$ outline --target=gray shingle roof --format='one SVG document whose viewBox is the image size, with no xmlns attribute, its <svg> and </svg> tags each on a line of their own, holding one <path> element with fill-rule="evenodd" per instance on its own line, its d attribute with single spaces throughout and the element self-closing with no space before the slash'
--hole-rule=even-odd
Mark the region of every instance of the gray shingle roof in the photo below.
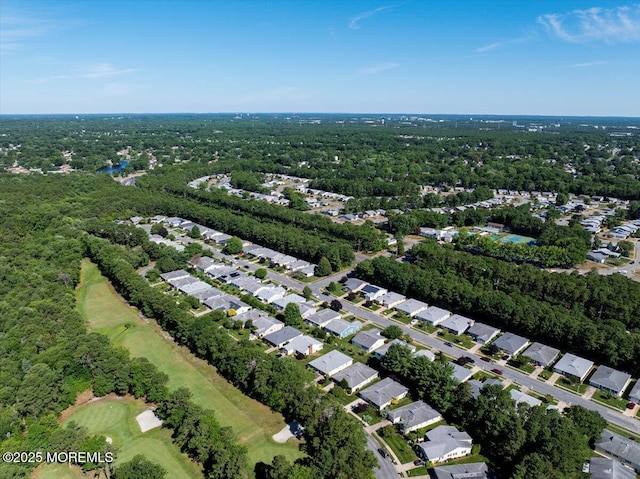
<svg viewBox="0 0 640 479">
<path fill-rule="evenodd" d="M 479 341 L 486 342 L 490 341 L 490 340 L 501 331 L 497 328 L 492 327 L 483 323 L 476 322 L 466 333 L 470 335 L 475 338 Z"/>
<path fill-rule="evenodd" d="M 436 479 L 490 479 L 493 477 L 488 468 L 487 464 L 483 462 L 478 463 L 473 463 L 436 467 L 432 470 Z"/>
<path fill-rule="evenodd" d="M 388 419 L 394 423 L 401 423 L 405 431 L 409 430 L 424 423 L 442 419 L 441 414 L 423 401 L 417 401 L 389 412 L 388 415 Z"/>
<path fill-rule="evenodd" d="M 339 368 L 344 369 L 353 362 L 351 357 L 337 350 L 333 350 L 328 353 L 310 362 L 309 365 L 320 372 L 322 374 L 331 374 L 335 369 Z"/>
<path fill-rule="evenodd" d="M 593 366 L 593 362 L 569 353 L 562 357 L 554 367 L 554 369 L 561 373 L 581 378 L 583 378 Z"/>
<path fill-rule="evenodd" d="M 358 387 L 362 384 L 374 379 L 378 377 L 378 373 L 375 369 L 358 362 L 334 375 L 333 379 L 338 383 L 345 379 L 350 390 Z"/>
<path fill-rule="evenodd" d="M 522 353 L 522 356 L 529 357 L 532 361 L 545 367 L 552 363 L 557 357 L 560 351 L 558 349 L 548 346 L 542 344 L 535 341 L 531 346 Z"/>
<path fill-rule="evenodd" d="M 632 470 L 613 459 L 601 457 L 592 457 L 590 460 L 590 468 L 589 470 L 591 479 L 635 479 L 636 475 Z"/>
<path fill-rule="evenodd" d="M 353 343 L 361 346 L 367 349 L 369 349 L 375 345 L 375 343 L 380 341 L 380 340 L 384 341 L 384 337 L 381 336 L 380 331 L 376 329 L 377 330 L 368 330 L 359 332 L 351 341 Z"/>
<path fill-rule="evenodd" d="M 509 354 L 514 355 L 518 352 L 528 344 L 529 340 L 525 338 L 509 332 L 507 332 L 495 341 L 494 341 L 493 345 Z"/>
<path fill-rule="evenodd" d="M 369 402 L 381 408 L 392 401 L 393 399 L 398 398 L 404 395 L 408 392 L 408 388 L 389 378 L 386 378 L 381 381 L 361 391 L 360 396 Z"/>
<path fill-rule="evenodd" d="M 640 445 L 634 441 L 604 428 L 600 440 L 595 443 L 596 451 L 601 451 L 617 459 L 624 464 L 626 464 L 633 468 L 636 472 L 640 472 Z"/>
<path fill-rule="evenodd" d="M 626 388 L 631 377 L 629 374 L 616 370 L 607 366 L 600 366 L 595 372 L 589 381 L 592 386 L 599 387 L 609 390 L 621 392 Z"/>
<path fill-rule="evenodd" d="M 297 337 L 302 335 L 302 332 L 297 329 L 290 326 L 287 326 L 277 331 L 266 336 L 263 339 L 268 342 L 275 345 L 279 345 L 291 340 Z"/>
</svg>

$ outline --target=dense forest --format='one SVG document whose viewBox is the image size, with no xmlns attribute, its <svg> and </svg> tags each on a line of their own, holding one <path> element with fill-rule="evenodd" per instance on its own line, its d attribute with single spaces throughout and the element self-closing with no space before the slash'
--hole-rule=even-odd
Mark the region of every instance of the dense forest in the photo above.
<svg viewBox="0 0 640 479">
<path fill-rule="evenodd" d="M 22 117 L 0 117 L 0 167 L 20 166 L 50 170 L 65 164 L 78 169 L 93 171 L 126 158 L 130 161 L 125 171 L 145 169 L 151 161 L 166 165 L 181 162 L 215 163 L 218 171 L 244 170 L 285 173 L 312 179 L 312 186 L 357 197 L 378 197 L 415 196 L 422 185 L 500 188 L 529 191 L 550 191 L 640 199 L 638 152 L 640 137 L 629 133 L 628 126 L 637 126 L 634 119 L 597 119 L 586 125 L 585 119 L 549 119 L 547 128 L 534 133 L 509 125 L 510 119 L 491 124 L 451 117 L 439 122 L 412 120 L 396 116 L 373 122 L 360 117 L 294 117 L 211 115 L 144 116 Z M 540 118 L 527 121 L 539 123 Z M 593 128 L 606 124 L 607 128 Z M 236 183 L 244 179 L 236 176 Z M 249 189 L 260 187 L 254 184 Z"/>
<path fill-rule="evenodd" d="M 491 258 L 485 258 L 438 245 L 435 241 L 427 240 L 413 248 L 410 253 L 410 262 L 401 263 L 391 258 L 380 257 L 360 263 L 355 270 L 356 276 L 399 292 L 495 326 L 591 359 L 599 363 L 622 369 L 637 375 L 640 353 L 640 285 L 620 275 L 603 276 L 593 272 L 585 275 L 546 272 L 529 265 L 519 265 Z"/>
</svg>

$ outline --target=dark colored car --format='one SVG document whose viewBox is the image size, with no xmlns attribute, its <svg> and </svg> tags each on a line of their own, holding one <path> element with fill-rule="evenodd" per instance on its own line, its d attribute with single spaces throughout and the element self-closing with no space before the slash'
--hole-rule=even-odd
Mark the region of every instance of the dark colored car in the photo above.
<svg viewBox="0 0 640 479">
<path fill-rule="evenodd" d="M 450 342 L 445 342 L 444 345 L 449 347 L 453 347 L 453 344 Z"/>
<path fill-rule="evenodd" d="M 380 455 L 384 458 L 387 458 L 388 456 L 388 454 L 386 450 L 382 448 L 379 448 L 378 451 Z"/>
<path fill-rule="evenodd" d="M 627 405 L 627 408 L 630 409 L 635 409 L 633 408 L 637 405 L 635 403 L 631 402 L 630 401 Z"/>
<path fill-rule="evenodd" d="M 414 461 L 414 465 L 419 466 L 425 464 L 425 461 L 422 459 L 417 459 Z"/>
<path fill-rule="evenodd" d="M 492 372 L 496 374 L 501 375 L 503 374 L 503 371 L 499 369 L 495 368 L 491 370 Z"/>
<path fill-rule="evenodd" d="M 491 358 L 483 356 L 482 358 L 481 356 L 481 360 L 485 361 L 486 362 L 490 362 L 491 360 Z"/>
</svg>

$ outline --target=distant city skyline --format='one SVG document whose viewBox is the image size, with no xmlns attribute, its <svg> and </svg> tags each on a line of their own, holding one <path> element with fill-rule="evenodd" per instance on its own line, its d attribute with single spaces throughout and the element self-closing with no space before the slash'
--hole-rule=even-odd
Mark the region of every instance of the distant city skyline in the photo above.
<svg viewBox="0 0 640 479">
<path fill-rule="evenodd" d="M 115 1 L 1 0 L 0 5 L 0 114 L 176 113 L 279 112 L 581 116 L 640 116 L 640 3 L 626 1 L 582 0 L 530 1 L 487 0 L 329 1 Z"/>
</svg>

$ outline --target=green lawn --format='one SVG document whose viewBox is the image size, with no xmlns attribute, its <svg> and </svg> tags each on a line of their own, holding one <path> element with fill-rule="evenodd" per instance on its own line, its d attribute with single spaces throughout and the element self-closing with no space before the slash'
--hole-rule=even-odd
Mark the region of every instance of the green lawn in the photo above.
<svg viewBox="0 0 640 479">
<path fill-rule="evenodd" d="M 538 379 L 545 381 L 551 378 L 553 372 L 546 369 L 543 369 L 538 376 Z"/>
<path fill-rule="evenodd" d="M 628 402 L 629 401 L 624 399 L 602 391 L 598 390 L 593 394 L 592 399 L 596 401 L 604 404 L 615 409 L 623 410 L 624 411 Z"/>
<path fill-rule="evenodd" d="M 475 344 L 471 338 L 466 335 L 456 335 L 448 332 L 442 329 L 438 334 L 439 338 L 444 341 L 450 342 L 465 349 L 471 349 Z"/>
<path fill-rule="evenodd" d="M 588 387 L 586 384 L 578 383 L 573 383 L 564 377 L 560 377 L 555 384 L 560 387 L 575 393 L 581 395 L 585 393 Z"/>
<path fill-rule="evenodd" d="M 189 460 L 171 440 L 171 430 L 163 428 L 158 428 L 142 433 L 135 418 L 139 414 L 149 408 L 144 402 L 130 397 L 125 398 L 109 396 L 80 406 L 72 407 L 68 416 L 65 414 L 64 424 L 74 421 L 78 424 L 87 428 L 91 434 L 101 434 L 113 439 L 113 445 L 119 449 L 117 463 L 129 461 L 137 454 L 142 454 L 150 461 L 160 465 L 167 470 L 167 477 L 186 478 L 201 478 L 202 474 L 199 465 Z M 43 475 L 40 477 L 77 477 L 72 475 L 58 476 L 56 471 L 50 476 Z M 46 466 L 43 470 L 50 470 Z M 70 473 L 75 472 L 67 468 Z"/>
<path fill-rule="evenodd" d="M 427 469 L 426 466 L 422 465 L 408 471 L 407 472 L 408 477 L 425 476 L 429 474 Z"/>
<path fill-rule="evenodd" d="M 400 462 L 402 464 L 413 462 L 417 457 L 415 453 L 408 444 L 407 440 L 403 437 L 394 429 L 393 433 L 388 437 L 380 437 L 393 451 Z"/>
<path fill-rule="evenodd" d="M 272 440 L 272 435 L 281 430 L 285 425 L 284 418 L 260 403 L 247 397 L 216 373 L 215 368 L 196 358 L 186 349 L 178 346 L 164 333 L 156 323 L 139 317 L 137 310 L 127 305 L 115 292 L 107 280 L 91 262 L 84 260 L 82 266 L 82 283 L 77 291 L 78 309 L 88 323 L 89 330 L 107 334 L 113 345 L 127 348 L 133 357 L 145 357 L 169 376 L 169 388 L 186 387 L 191 390 L 194 402 L 203 407 L 214 410 L 221 426 L 231 426 L 242 444 L 250 445 L 249 458 L 251 462 L 270 462 L 275 455 L 281 454 L 292 460 L 301 456 L 296 443 L 278 444 Z"/>
<path fill-rule="evenodd" d="M 400 312 L 395 315 L 391 318 L 395 321 L 396 321 L 400 322 L 404 324 L 409 324 L 412 320 L 412 318 Z"/>
<path fill-rule="evenodd" d="M 31 475 L 31 479 L 84 479 L 85 476 L 79 466 L 64 464 L 43 464 L 33 471 Z"/>
</svg>

